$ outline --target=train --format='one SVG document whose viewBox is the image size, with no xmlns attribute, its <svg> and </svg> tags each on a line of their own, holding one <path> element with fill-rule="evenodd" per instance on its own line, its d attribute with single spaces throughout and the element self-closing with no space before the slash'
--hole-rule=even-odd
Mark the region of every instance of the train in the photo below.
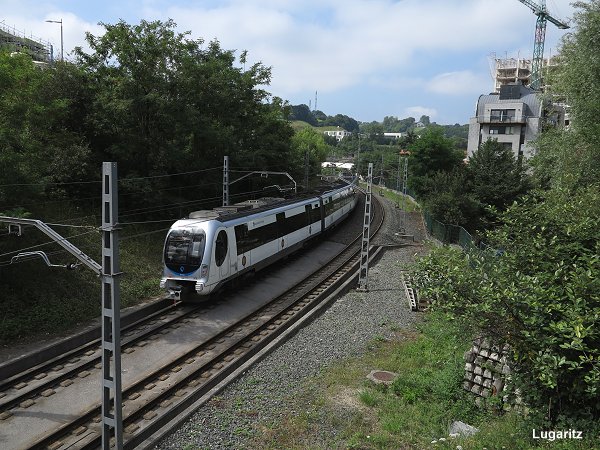
<svg viewBox="0 0 600 450">
<path fill-rule="evenodd" d="M 177 220 L 170 228 L 165 239 L 163 255 L 163 275 L 160 282 L 161 288 L 167 290 L 169 299 L 187 301 L 196 295 L 207 296 L 239 277 L 259 270 L 290 254 L 341 222 L 354 210 L 357 201 L 355 186 L 345 183 L 329 187 L 314 195 L 299 199 L 265 198 L 249 200 L 229 206 L 193 212 L 186 219 Z"/>
</svg>

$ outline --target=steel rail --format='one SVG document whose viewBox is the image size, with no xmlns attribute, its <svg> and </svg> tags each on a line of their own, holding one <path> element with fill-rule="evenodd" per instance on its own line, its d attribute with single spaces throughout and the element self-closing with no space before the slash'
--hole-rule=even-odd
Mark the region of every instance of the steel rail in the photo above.
<svg viewBox="0 0 600 450">
<path fill-rule="evenodd" d="M 142 442 L 216 386 L 238 367 L 266 346 L 292 324 L 307 314 L 343 280 L 347 279 L 353 273 L 351 268 L 357 264 L 359 252 L 359 236 L 333 260 L 284 294 L 220 333 L 161 368 L 131 384 L 123 393 L 124 403 L 123 417 L 125 430 L 125 448 L 132 448 Z M 72 446 L 79 448 L 94 448 L 99 446 L 100 432 L 100 406 L 93 406 L 78 418 L 52 431 L 33 444 L 30 448 L 64 448 Z M 381 220 L 373 234 L 382 226 L 384 210 L 378 203 Z M 171 324 L 164 324 L 159 328 L 163 329 Z M 134 342 L 138 342 L 145 338 L 141 337 Z M 153 327 L 153 333 L 159 331 Z"/>
</svg>

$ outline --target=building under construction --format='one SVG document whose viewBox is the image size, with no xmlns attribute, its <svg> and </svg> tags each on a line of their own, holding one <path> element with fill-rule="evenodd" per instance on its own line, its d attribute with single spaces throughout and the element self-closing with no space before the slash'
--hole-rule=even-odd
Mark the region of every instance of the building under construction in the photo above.
<svg viewBox="0 0 600 450">
<path fill-rule="evenodd" d="M 491 56 L 493 66 L 492 70 L 494 81 L 494 92 L 499 94 L 501 86 L 509 84 L 519 83 L 524 86 L 529 86 L 531 81 L 532 71 L 532 59 L 510 58 L 498 58 Z M 550 67 L 556 63 L 555 58 L 545 58 L 542 62 L 542 71 L 550 70 Z M 541 86 L 542 90 L 545 86 Z"/>
<path fill-rule="evenodd" d="M 28 54 L 34 61 L 45 62 L 51 62 L 53 49 L 51 44 L 49 42 L 33 36 L 26 36 L 25 33 L 15 29 L 14 27 L 10 27 L 3 23 L 0 23 L 0 49 L 6 49 L 11 52 L 15 52 Z"/>
</svg>

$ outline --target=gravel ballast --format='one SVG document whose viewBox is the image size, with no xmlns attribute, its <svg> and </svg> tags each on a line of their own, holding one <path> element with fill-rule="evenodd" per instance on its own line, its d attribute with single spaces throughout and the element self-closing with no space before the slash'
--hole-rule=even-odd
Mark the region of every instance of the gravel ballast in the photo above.
<svg viewBox="0 0 600 450">
<path fill-rule="evenodd" d="M 237 380 L 199 409 L 183 426 L 157 445 L 156 449 L 194 448 L 213 449 L 233 449 L 252 448 L 252 438 L 269 424 L 276 423 L 295 412 L 294 397 L 303 395 L 307 380 L 318 375 L 325 367 L 349 358 L 365 354 L 373 339 L 392 338 L 393 330 L 408 328 L 417 320 L 418 314 L 411 312 L 401 283 L 400 270 L 412 262 L 416 253 L 422 252 L 421 242 L 425 238 L 420 213 L 407 213 L 404 218 L 400 211 L 390 202 L 385 199 L 386 221 L 379 237 L 373 240 L 373 244 L 380 245 L 411 244 L 404 247 L 388 247 L 383 256 L 369 271 L 369 292 L 351 291 L 338 299 L 321 315 L 247 371 Z M 403 218 L 407 234 L 415 235 L 415 242 L 400 238 L 398 232 Z M 332 438 L 336 430 L 323 430 Z"/>
</svg>

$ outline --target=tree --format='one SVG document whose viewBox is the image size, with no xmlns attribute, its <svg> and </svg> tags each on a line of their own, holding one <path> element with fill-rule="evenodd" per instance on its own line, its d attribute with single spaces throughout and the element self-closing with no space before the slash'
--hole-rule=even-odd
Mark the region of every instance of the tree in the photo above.
<svg viewBox="0 0 600 450">
<path fill-rule="evenodd" d="M 293 176 L 297 179 L 304 179 L 304 171 L 306 154 L 308 153 L 309 163 L 309 176 L 311 177 L 320 172 L 320 163 L 326 160 L 330 148 L 326 143 L 323 134 L 311 128 L 305 128 L 295 133 L 291 140 L 291 144 L 293 151 L 293 165 L 296 169 Z"/>
<path fill-rule="evenodd" d="M 32 203 L 53 189 L 56 193 L 57 188 L 48 183 L 62 183 L 80 180 L 87 175 L 89 152 L 84 136 L 82 119 L 79 113 L 83 95 L 79 95 L 86 84 L 77 68 L 69 63 L 59 64 L 52 70 L 40 70 L 33 65 L 30 57 L 20 54 L 12 55 L 2 52 L 0 56 L 0 137 L 0 179 L 4 187 L 0 188 L 0 210 Z"/>
<path fill-rule="evenodd" d="M 421 189 L 425 192 L 423 202 L 426 210 L 430 212 L 435 219 L 443 223 L 462 226 L 468 229 L 473 229 L 478 222 L 479 204 L 470 188 L 470 183 L 469 174 L 466 168 L 462 166 L 456 166 L 451 172 L 438 172 L 424 178 L 424 185 Z"/>
<path fill-rule="evenodd" d="M 467 172 L 469 176 L 470 184 L 474 196 L 482 207 L 482 214 L 486 214 L 484 208 L 490 206 L 498 210 L 503 210 L 527 190 L 528 186 L 526 174 L 521 161 L 516 160 L 512 150 L 499 143 L 494 139 L 488 139 L 472 156 L 469 160 Z M 488 212 L 488 219 L 493 219 Z"/>
<path fill-rule="evenodd" d="M 588 2 L 575 2 L 576 12 L 574 16 L 575 26 L 574 31 L 565 35 L 559 49 L 559 60 L 552 83 L 553 92 L 564 97 L 569 104 L 571 119 L 569 130 L 553 130 L 542 134 L 537 143 L 538 152 L 533 162 L 537 179 L 546 184 L 561 186 L 575 190 L 581 187 L 600 180 L 600 83 L 598 76 L 600 69 L 600 61 L 598 57 L 598 36 L 600 36 L 600 0 L 592 0 Z"/>
<path fill-rule="evenodd" d="M 306 122 L 313 126 L 317 126 L 318 122 L 317 120 L 307 105 L 303 104 L 295 105 L 291 106 L 291 112 L 289 120 L 297 120 Z"/>
<path fill-rule="evenodd" d="M 189 40 L 188 33 L 176 33 L 174 21 L 156 21 L 130 25 L 122 21 L 114 25 L 102 24 L 107 31 L 99 38 L 88 33 L 86 38 L 91 49 L 91 54 L 76 48 L 77 62 L 88 75 L 94 87 L 91 111 L 87 119 L 92 133 L 90 140 L 94 153 L 118 161 L 122 177 L 135 177 L 186 171 L 219 166 L 224 155 L 230 155 L 233 162 L 259 167 L 275 167 L 286 169 L 291 149 L 288 143 L 293 131 L 284 119 L 288 105 L 278 99 L 272 99 L 262 87 L 270 82 L 271 70 L 260 63 L 253 64 L 249 69 L 243 69 L 247 54 L 242 52 L 238 67 L 234 51 L 223 50 L 216 39 L 204 46 L 202 41 Z M 196 188 L 195 195 L 201 194 L 201 188 Z"/>
<path fill-rule="evenodd" d="M 528 196 L 501 214 L 502 225 L 487 235 L 486 240 L 494 249 L 502 249 L 502 255 L 472 252 L 468 257 L 455 250 L 436 251 L 420 262 L 415 275 L 422 296 L 432 301 L 432 308 L 445 311 L 477 334 L 492 337 L 498 344 L 509 343 L 513 351 L 513 381 L 528 404 L 549 419 L 552 425 L 562 420 L 561 426 L 573 426 L 575 420 L 584 420 L 583 424 L 596 424 L 600 416 L 597 397 L 600 390 L 600 274 L 600 245 L 596 235 L 600 222 L 600 194 L 597 185 L 582 188 L 576 201 L 568 190 L 557 189 Z"/>
<path fill-rule="evenodd" d="M 425 177 L 430 176 L 437 172 L 449 172 L 462 163 L 462 154 L 454 146 L 452 141 L 444 137 L 442 130 L 438 127 L 426 128 L 422 135 L 411 144 L 408 149 L 411 153 L 409 160 L 410 173 L 409 182 L 410 187 L 419 195 L 425 194 L 423 185 Z"/>
</svg>

